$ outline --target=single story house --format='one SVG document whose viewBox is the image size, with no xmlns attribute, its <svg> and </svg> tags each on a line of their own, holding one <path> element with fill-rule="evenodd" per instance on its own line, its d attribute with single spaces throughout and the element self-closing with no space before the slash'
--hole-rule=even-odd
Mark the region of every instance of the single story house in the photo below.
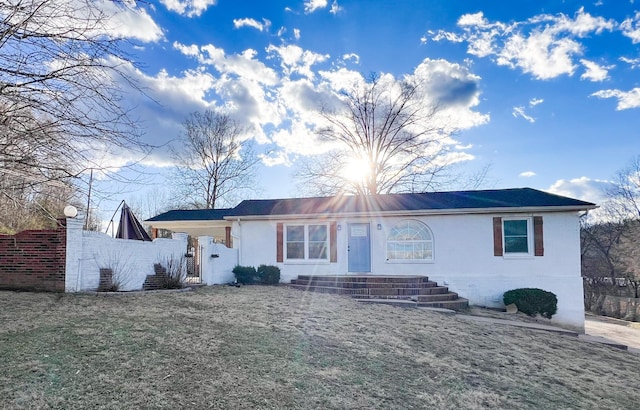
<svg viewBox="0 0 640 410">
<path fill-rule="evenodd" d="M 154 229 L 161 228 L 187 233 L 193 236 L 207 236 L 238 251 L 236 264 L 254 266 L 262 264 L 277 265 L 281 270 L 281 282 L 288 282 L 300 275 L 344 275 L 361 274 L 384 275 L 424 275 L 448 287 L 469 300 L 469 304 L 491 307 L 503 307 L 502 294 L 507 290 L 524 287 L 536 287 L 555 293 L 559 301 L 555 320 L 577 327 L 584 326 L 583 288 L 580 266 L 579 213 L 596 208 L 595 204 L 528 188 L 354 196 L 253 200 L 245 200 L 234 208 L 213 210 L 176 210 L 167 212 L 145 221 Z"/>
</svg>

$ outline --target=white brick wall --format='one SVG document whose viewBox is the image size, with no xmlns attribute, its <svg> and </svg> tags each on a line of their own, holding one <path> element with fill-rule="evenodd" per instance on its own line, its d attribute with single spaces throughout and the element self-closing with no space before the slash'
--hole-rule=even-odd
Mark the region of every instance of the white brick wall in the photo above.
<svg viewBox="0 0 640 410">
<path fill-rule="evenodd" d="M 201 263 L 201 268 L 202 282 L 208 285 L 221 284 L 225 284 L 234 281 L 233 269 L 238 263 L 238 249 L 231 249 L 222 244 L 212 242 L 212 237 L 203 236 L 198 238 L 198 243 L 200 247 Z"/>
<path fill-rule="evenodd" d="M 65 286 L 65 291 L 70 292 L 97 290 L 99 280 L 99 268 L 111 268 L 115 279 L 119 280 L 121 286 L 119 290 L 140 290 L 147 275 L 155 274 L 153 267 L 155 263 L 162 263 L 169 258 L 180 259 L 186 253 L 187 245 L 187 235 L 180 233 L 174 234 L 172 239 L 156 239 L 151 242 L 132 240 L 116 239 L 102 233 L 81 230 L 84 222 L 80 219 L 67 219 L 67 252 Z"/>
</svg>

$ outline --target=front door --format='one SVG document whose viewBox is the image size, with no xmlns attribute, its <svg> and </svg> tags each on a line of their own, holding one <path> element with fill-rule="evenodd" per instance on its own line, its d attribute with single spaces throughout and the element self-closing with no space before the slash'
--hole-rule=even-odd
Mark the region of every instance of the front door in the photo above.
<svg viewBox="0 0 640 410">
<path fill-rule="evenodd" d="M 348 268 L 349 272 L 371 272 L 371 254 L 370 231 L 370 227 L 369 223 L 350 223 L 348 226 Z"/>
</svg>

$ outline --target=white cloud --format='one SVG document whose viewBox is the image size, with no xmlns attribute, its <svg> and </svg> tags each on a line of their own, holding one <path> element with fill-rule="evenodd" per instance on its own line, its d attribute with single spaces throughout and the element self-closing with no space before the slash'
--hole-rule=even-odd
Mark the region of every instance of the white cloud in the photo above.
<svg viewBox="0 0 640 410">
<path fill-rule="evenodd" d="M 441 121 L 444 128 L 450 130 L 457 130 L 470 128 L 489 122 L 489 114 L 482 114 L 473 110 L 479 103 L 480 89 L 480 77 L 470 72 L 468 68 L 459 64 L 451 63 L 443 59 L 435 60 L 427 58 L 418 65 L 412 74 L 406 76 L 408 80 L 413 80 L 422 85 L 425 98 L 424 104 L 437 104 L 441 110 L 434 120 Z"/>
<path fill-rule="evenodd" d="M 520 68 L 523 72 L 532 74 L 536 79 L 551 79 L 564 74 L 572 75 L 576 67 L 572 61 L 572 56 L 582 53 L 582 48 L 580 44 L 570 38 L 556 38 L 552 30 L 548 29 L 541 31 L 535 31 L 526 36 L 518 34 L 512 36 L 507 40 L 502 49 L 498 54 L 497 63 L 512 68 Z"/>
<path fill-rule="evenodd" d="M 174 50 L 191 59 L 197 67 L 177 74 L 162 70 L 154 75 L 147 75 L 128 65 L 127 73 L 148 91 L 149 98 L 133 92 L 126 95 L 126 104 L 136 108 L 136 113 L 147 130 L 148 140 L 157 145 L 165 145 L 182 133 L 182 123 L 189 113 L 209 108 L 224 111 L 249 128 L 251 135 L 268 153 L 260 156 L 265 165 L 283 164 L 288 165 L 299 156 L 317 154 L 334 147 L 318 140 L 315 129 L 324 125 L 320 109 L 338 110 L 341 106 L 342 90 L 349 89 L 355 84 L 362 84 L 366 81 L 359 71 L 347 69 L 344 65 L 345 60 L 357 63 L 359 58 L 356 54 L 345 54 L 331 61 L 329 56 L 313 52 L 294 45 L 270 46 L 261 53 L 250 48 L 239 53 L 228 53 L 212 44 L 201 45 L 176 43 L 172 44 Z M 387 73 L 380 73 L 381 80 L 392 93 L 398 91 L 400 79 L 414 80 L 422 85 L 421 104 L 440 103 L 441 110 L 433 120 L 449 131 L 467 129 L 488 122 L 490 117 L 475 110 L 480 100 L 480 78 L 471 72 L 468 67 L 443 60 L 424 59 L 413 72 L 399 78 Z M 470 148 L 449 137 L 439 141 L 451 154 L 447 159 L 453 161 L 468 161 L 474 157 L 466 152 Z M 167 149 L 159 149 L 143 160 L 144 165 L 165 166 L 172 164 Z M 119 162 L 131 161 L 131 156 L 119 154 Z"/>
<path fill-rule="evenodd" d="M 609 79 L 608 70 L 615 68 L 615 65 L 603 66 L 599 65 L 595 62 L 584 59 L 579 60 L 587 70 L 579 78 L 589 80 L 593 82 L 600 82 Z"/>
<path fill-rule="evenodd" d="M 468 47 L 467 52 L 478 57 L 486 57 L 497 53 L 497 46 L 494 41 L 495 37 L 500 35 L 500 31 L 496 29 L 491 29 L 493 30 L 473 34 L 468 37 Z"/>
<path fill-rule="evenodd" d="M 546 191 L 555 194 L 569 197 L 598 204 L 603 203 L 606 199 L 605 191 L 613 186 L 613 182 L 594 179 L 591 179 L 583 175 L 582 177 L 569 180 L 561 179 L 553 183 Z"/>
<path fill-rule="evenodd" d="M 478 12 L 473 14 L 465 14 L 460 17 L 457 24 L 462 27 L 471 26 L 484 27 L 488 25 L 488 20 L 484 16 L 483 12 Z"/>
<path fill-rule="evenodd" d="M 636 12 L 635 16 L 633 18 L 629 18 L 623 21 L 620 25 L 623 35 L 631 39 L 633 44 L 640 43 L 640 12 Z"/>
<path fill-rule="evenodd" d="M 575 59 L 583 54 L 584 48 L 581 42 L 583 38 L 593 34 L 599 35 L 604 31 L 612 31 L 616 26 L 614 21 L 591 15 L 581 8 L 571 17 L 561 13 L 556 15 L 541 14 L 524 21 L 506 23 L 489 21 L 482 12 L 462 15 L 457 22 L 463 33 L 449 33 L 441 31 L 433 36 L 434 41 L 445 40 L 455 42 L 464 41 L 468 43 L 467 52 L 478 57 L 495 57 L 494 61 L 498 64 L 530 74 L 535 78 L 543 80 L 555 78 L 562 75 L 573 75 L 577 67 Z M 586 79 L 602 78 L 602 71 L 587 70 Z M 607 71 L 605 67 L 598 67 Z"/>
<path fill-rule="evenodd" d="M 200 63 L 204 65 L 210 65 L 223 74 L 227 74 L 237 76 L 264 84 L 269 85 L 274 85 L 279 81 L 277 73 L 262 62 L 254 58 L 257 54 L 256 50 L 248 49 L 239 54 L 226 55 L 223 49 L 218 48 L 211 44 L 198 47 L 197 45 L 186 46 L 174 41 L 173 47 L 188 56 L 197 58 Z"/>
<path fill-rule="evenodd" d="M 433 37 L 430 38 L 434 41 L 438 42 L 442 40 L 445 40 L 456 43 L 464 42 L 464 37 L 452 32 L 448 32 L 443 30 L 439 30 L 436 34 L 432 30 L 427 33 Z M 423 43 L 427 42 L 426 41 L 426 37 L 421 38 L 424 39 Z"/>
<path fill-rule="evenodd" d="M 339 12 L 343 10 L 343 7 L 338 5 L 337 0 L 334 0 L 332 4 L 330 9 L 330 13 L 335 15 L 339 13 Z"/>
<path fill-rule="evenodd" d="M 236 29 L 243 27 L 251 27 L 256 29 L 262 32 L 268 29 L 272 23 L 268 20 L 263 18 L 263 24 L 254 19 L 250 18 L 243 18 L 241 19 L 234 19 L 233 22 Z"/>
<path fill-rule="evenodd" d="M 285 75 L 290 75 L 296 73 L 312 79 L 315 75 L 311 68 L 315 64 L 326 61 L 329 57 L 329 55 L 324 55 L 305 50 L 296 45 L 277 46 L 271 45 L 265 50 L 272 56 L 276 53 L 280 58 L 282 67 Z"/>
<path fill-rule="evenodd" d="M 188 17 L 196 17 L 200 16 L 203 12 L 207 10 L 209 6 L 213 6 L 217 4 L 217 0 L 159 0 L 169 10 Z"/>
<path fill-rule="evenodd" d="M 581 38 L 586 36 L 591 33 L 600 34 L 605 30 L 612 31 L 615 27 L 615 22 L 612 20 L 608 20 L 602 17 L 595 17 L 588 13 L 584 13 L 584 7 L 581 7 L 576 14 L 574 20 L 564 14 L 552 15 L 540 15 L 531 19 L 531 22 L 538 23 L 552 24 L 552 30 L 558 33 L 563 32 L 567 32 Z"/>
<path fill-rule="evenodd" d="M 201 111 L 209 107 L 215 108 L 215 103 L 207 101 L 207 95 L 214 87 L 216 79 L 210 74 L 201 69 L 187 70 L 177 75 L 170 75 L 166 70 L 161 70 L 155 75 L 145 74 L 128 62 L 117 60 L 121 70 L 144 90 L 145 94 L 131 88 L 131 84 L 119 77 L 113 79 L 119 81 L 123 89 L 122 107 L 135 107 L 134 113 L 139 124 L 145 131 L 142 141 L 158 148 L 153 151 L 147 156 L 142 156 L 136 152 L 115 151 L 106 146 L 100 161 L 106 166 L 112 167 L 112 172 L 129 163 L 138 161 L 143 165 L 162 167 L 172 165 L 167 145 L 179 135 L 182 130 L 182 123 L 188 114 L 194 111 Z"/>
<path fill-rule="evenodd" d="M 535 172 L 531 171 L 524 171 L 526 172 L 522 172 L 517 176 L 525 178 L 529 178 L 533 177 L 537 175 Z"/>
<path fill-rule="evenodd" d="M 86 37 L 101 36 L 106 36 L 113 39 L 134 39 L 144 42 L 155 42 L 161 40 L 164 36 L 163 32 L 144 8 L 138 7 L 135 2 L 115 2 L 107 0 L 97 0 L 90 2 L 75 0 L 57 0 L 38 3 L 38 11 L 30 19 L 31 24 L 38 26 L 37 31 L 44 33 L 62 33 L 66 36 L 74 37 L 74 35 Z M 14 14 L 1 17 L 11 22 L 22 16 Z M 68 30 L 69 27 L 76 27 L 78 30 Z"/>
<path fill-rule="evenodd" d="M 619 111 L 627 109 L 636 108 L 640 108 L 640 88 L 637 87 L 627 92 L 616 89 L 612 89 L 602 90 L 596 92 L 590 95 L 600 98 L 614 98 L 618 99 L 618 103 L 616 109 Z"/>
<path fill-rule="evenodd" d="M 528 115 L 527 115 L 523 106 L 515 106 L 517 107 L 513 107 L 512 115 L 516 118 L 520 117 L 526 120 L 531 123 L 535 123 L 536 119 L 532 117 Z"/>
<path fill-rule="evenodd" d="M 538 99 L 534 98 L 529 101 L 529 105 L 530 107 L 534 107 L 544 102 L 544 99 Z"/>
<path fill-rule="evenodd" d="M 631 59 L 623 56 L 624 57 L 620 57 L 619 60 L 628 64 L 631 66 L 631 69 L 635 69 L 639 67 L 640 67 L 640 58 Z"/>
<path fill-rule="evenodd" d="M 304 4 L 304 10 L 306 14 L 312 13 L 317 10 L 319 9 L 326 8 L 328 4 L 328 0 L 307 0 Z"/>
<path fill-rule="evenodd" d="M 299 40 L 301 37 L 301 33 L 300 29 L 296 28 L 293 29 L 294 34 L 294 38 L 297 40 Z"/>
<path fill-rule="evenodd" d="M 342 56 L 342 60 L 346 62 L 347 60 L 351 60 L 352 61 L 356 64 L 359 64 L 360 60 L 360 58 L 358 54 L 352 53 L 347 53 L 349 54 L 345 54 Z"/>
<path fill-rule="evenodd" d="M 124 7 L 118 6 L 115 2 L 102 0 L 100 7 L 110 16 L 106 22 L 105 32 L 112 36 L 119 37 L 136 39 L 145 42 L 154 42 L 162 39 L 164 35 L 161 29 L 144 9 L 135 7 Z"/>
</svg>

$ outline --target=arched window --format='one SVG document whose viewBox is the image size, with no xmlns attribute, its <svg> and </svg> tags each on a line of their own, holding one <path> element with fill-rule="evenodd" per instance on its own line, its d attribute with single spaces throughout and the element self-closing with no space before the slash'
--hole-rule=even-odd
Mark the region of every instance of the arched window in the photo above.
<svg viewBox="0 0 640 410">
<path fill-rule="evenodd" d="M 424 224 L 415 220 L 403 220 L 396 224 L 391 230 L 387 239 L 387 260 L 433 260 L 433 237 L 428 227 Z"/>
</svg>

